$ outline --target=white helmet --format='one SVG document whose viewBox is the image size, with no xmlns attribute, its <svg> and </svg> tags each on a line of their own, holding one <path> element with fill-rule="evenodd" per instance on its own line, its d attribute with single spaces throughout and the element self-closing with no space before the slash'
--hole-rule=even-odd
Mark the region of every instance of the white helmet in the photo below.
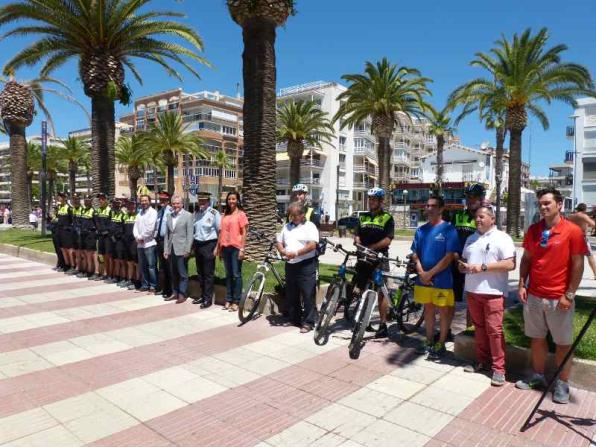
<svg viewBox="0 0 596 447">
<path fill-rule="evenodd" d="M 385 198 L 385 192 L 382 188 L 376 187 L 372 187 L 374 188 L 369 189 L 367 195 L 369 197 Z"/>
<path fill-rule="evenodd" d="M 309 192 L 308 189 L 307 185 L 301 183 L 295 184 L 292 189 L 292 192 L 302 192 L 307 193 Z"/>
</svg>

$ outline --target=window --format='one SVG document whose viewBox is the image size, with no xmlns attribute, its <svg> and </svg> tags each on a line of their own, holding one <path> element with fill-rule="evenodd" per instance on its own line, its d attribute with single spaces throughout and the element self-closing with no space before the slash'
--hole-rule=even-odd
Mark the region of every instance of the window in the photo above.
<svg viewBox="0 0 596 447">
<path fill-rule="evenodd" d="M 345 154 L 339 154 L 339 163 L 345 163 L 345 161 L 346 157 Z"/>
<path fill-rule="evenodd" d="M 339 139 L 339 144 L 342 146 L 346 144 L 346 137 L 344 136 L 340 136 Z"/>
<path fill-rule="evenodd" d="M 236 135 L 237 131 L 237 129 L 233 127 L 223 125 L 222 128 L 222 132 L 223 134 L 232 135 Z"/>
</svg>

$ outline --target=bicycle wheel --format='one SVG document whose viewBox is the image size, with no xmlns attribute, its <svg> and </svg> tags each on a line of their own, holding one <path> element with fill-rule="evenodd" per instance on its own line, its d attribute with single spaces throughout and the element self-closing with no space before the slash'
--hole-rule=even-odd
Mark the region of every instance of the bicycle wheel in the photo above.
<svg viewBox="0 0 596 447">
<path fill-rule="evenodd" d="M 244 293 L 239 304 L 238 313 L 239 320 L 243 324 L 247 322 L 253 318 L 253 316 L 258 308 L 263 294 L 264 278 L 263 274 L 256 274 L 252 277 L 245 295 Z"/>
<path fill-rule="evenodd" d="M 314 329 L 314 340 L 317 345 L 321 345 L 326 343 L 328 339 L 327 330 L 332 319 L 335 314 L 338 304 L 342 288 L 342 283 L 341 282 L 335 282 L 330 285 L 325 298 L 321 306 L 318 319 Z"/>
<path fill-rule="evenodd" d="M 396 312 L 397 322 L 400 329 L 404 334 L 409 334 L 418 330 L 424 320 L 424 305 L 415 302 L 413 298 L 413 294 L 411 289 L 407 289 L 403 291 L 401 300 Z"/>
<path fill-rule="evenodd" d="M 362 341 L 363 341 L 365 330 L 369 323 L 373 308 L 376 298 L 376 294 L 372 291 L 365 291 L 365 295 L 360 299 L 364 300 L 362 310 L 354 327 L 350 344 L 349 345 L 349 355 L 351 359 L 358 359 L 363 345 Z"/>
<path fill-rule="evenodd" d="M 346 291 L 343 302 L 343 308 L 344 318 L 353 325 L 356 311 L 358 304 L 358 297 L 354 297 L 353 287 L 354 288 L 353 284 L 346 283 Z"/>
</svg>

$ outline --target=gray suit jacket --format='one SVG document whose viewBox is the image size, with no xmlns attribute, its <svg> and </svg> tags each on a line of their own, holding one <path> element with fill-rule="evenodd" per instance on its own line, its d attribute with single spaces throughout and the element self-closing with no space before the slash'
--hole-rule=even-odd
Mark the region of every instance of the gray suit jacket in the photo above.
<svg viewBox="0 0 596 447">
<path fill-rule="evenodd" d="M 166 232 L 164 242 L 164 252 L 167 254 L 172 254 L 180 256 L 191 252 L 193 241 L 194 240 L 193 236 L 194 228 L 193 215 L 184 209 L 180 211 L 175 228 L 173 226 L 172 214 L 167 215 L 166 228 Z"/>
</svg>

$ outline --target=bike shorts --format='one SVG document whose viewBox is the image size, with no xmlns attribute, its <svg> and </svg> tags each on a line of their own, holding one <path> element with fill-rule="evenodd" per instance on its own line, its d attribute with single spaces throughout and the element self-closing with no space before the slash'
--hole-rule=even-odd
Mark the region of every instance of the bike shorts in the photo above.
<svg viewBox="0 0 596 447">
<path fill-rule="evenodd" d="M 59 231 L 59 244 L 60 248 L 69 249 L 74 248 L 75 244 L 75 238 L 76 234 L 69 229 L 61 228 L 57 231 Z"/>
<path fill-rule="evenodd" d="M 115 259 L 121 259 L 117 257 L 117 244 L 118 240 L 117 239 L 113 239 L 110 235 L 105 238 L 105 254 L 111 256 Z"/>
<path fill-rule="evenodd" d="M 137 243 L 133 238 L 132 240 L 128 240 L 124 241 L 125 245 L 126 253 L 126 260 L 130 262 L 134 262 L 137 263 L 138 261 L 137 248 Z"/>
<path fill-rule="evenodd" d="M 356 264 L 355 269 L 356 273 L 354 279 L 356 286 L 362 291 L 366 288 L 367 284 L 371 279 L 376 266 L 368 262 L 359 260 Z M 389 271 L 389 264 L 388 260 L 384 259 L 381 266 L 382 271 Z"/>
<path fill-rule="evenodd" d="M 111 254 L 107 252 L 107 239 L 111 236 L 107 235 L 98 235 L 97 242 L 97 248 L 98 254 L 102 255 Z"/>
<path fill-rule="evenodd" d="M 432 304 L 438 307 L 453 307 L 455 304 L 455 299 L 453 289 L 442 289 L 416 285 L 414 288 L 414 299 L 416 303 L 423 304 Z"/>
<path fill-rule="evenodd" d="M 87 233 L 82 233 L 81 236 L 81 243 L 79 247 L 81 250 L 88 251 L 96 251 L 97 247 L 97 236 L 96 232 L 89 232 Z"/>
</svg>

